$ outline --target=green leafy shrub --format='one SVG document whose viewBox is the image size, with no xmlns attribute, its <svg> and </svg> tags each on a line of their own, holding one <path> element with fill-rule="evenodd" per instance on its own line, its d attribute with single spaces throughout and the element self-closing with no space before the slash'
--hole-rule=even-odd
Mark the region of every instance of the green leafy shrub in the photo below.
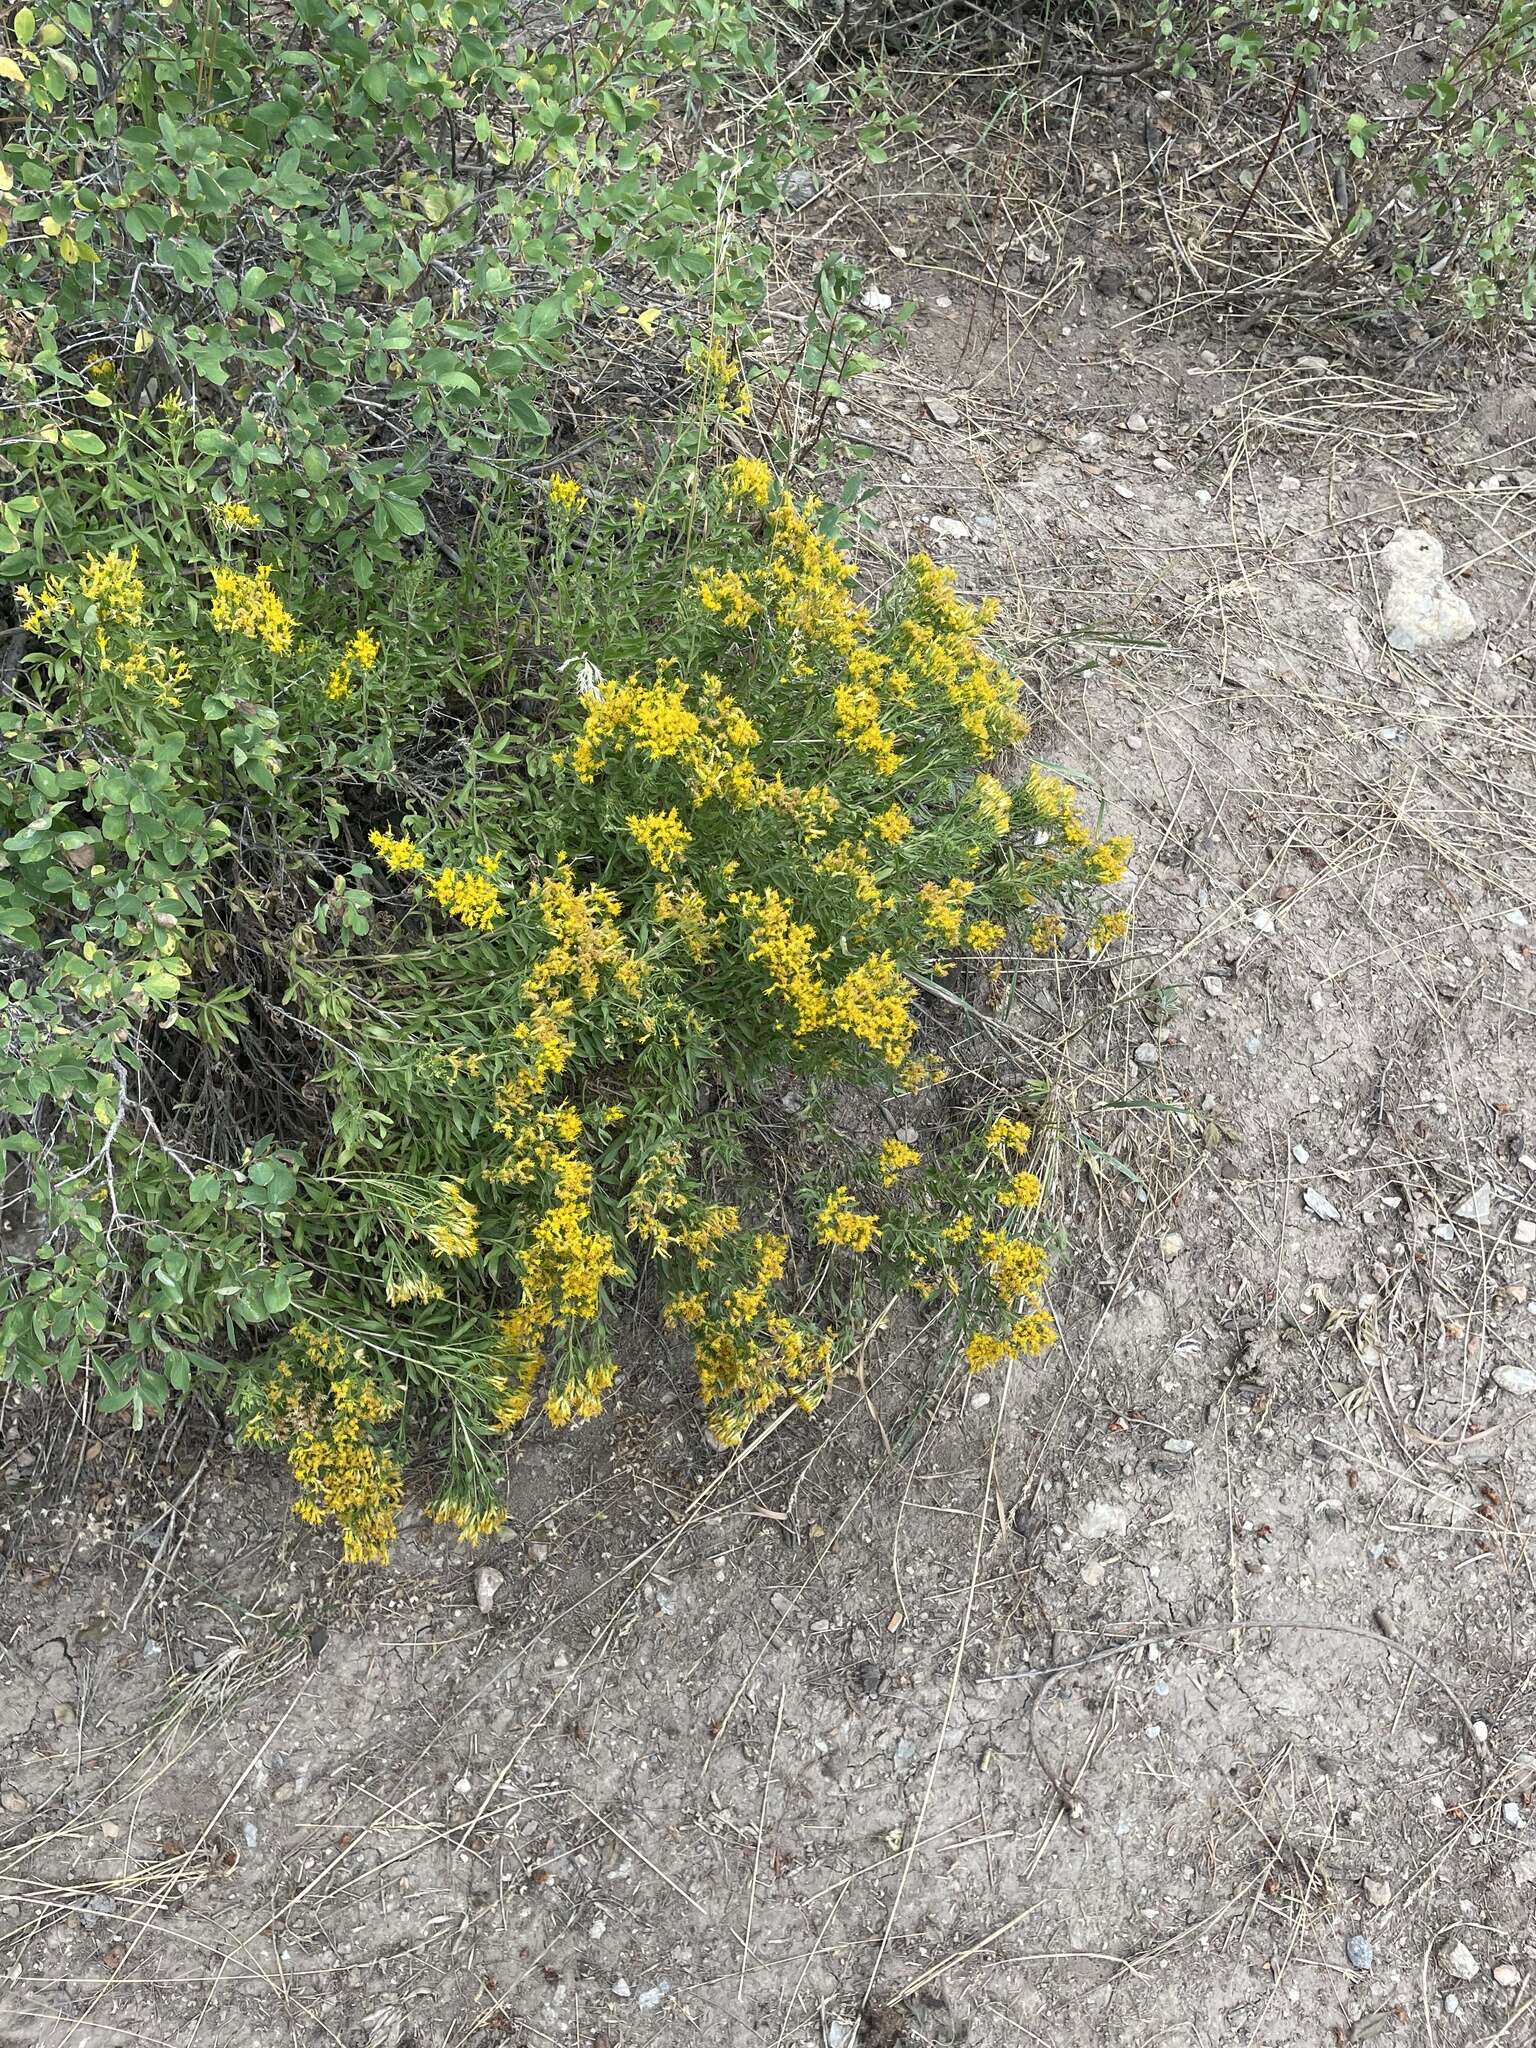
<svg viewBox="0 0 1536 2048">
<path fill-rule="evenodd" d="M 0 253 L 0 377 L 9 416 L 0 452 L 0 575 L 34 575 L 45 561 L 111 542 L 115 519 L 145 520 L 128 475 L 81 481 L 81 460 L 105 457 L 104 415 L 169 391 L 188 406 L 203 475 L 312 548 L 339 541 L 355 578 L 366 585 L 426 523 L 425 495 L 434 480 L 489 479 L 548 434 L 551 376 L 575 351 L 630 355 L 662 316 L 708 299 L 713 331 L 740 320 L 757 295 L 758 255 L 739 238 L 740 217 L 771 202 L 789 131 L 743 0 L 572 0 L 531 17 L 501 0 L 412 0 L 389 8 L 331 0 L 235 11 L 218 0 L 130 0 L 110 8 L 59 0 L 17 10 L 0 36 Z M 748 148 L 703 139 L 700 108 L 750 81 L 757 101 Z"/>
<path fill-rule="evenodd" d="M 810 1408 L 895 1299 L 930 1302 L 976 1369 L 1052 1341 L 1028 1115 L 979 1107 L 930 1147 L 918 1128 L 941 1085 L 924 1013 L 948 975 L 1000 978 L 1009 934 L 1045 954 L 1084 908 L 1094 949 L 1124 928 L 1091 902 L 1123 873 L 1128 842 L 1095 839 L 1068 784 L 1038 765 L 1005 781 L 996 772 L 1025 734 L 1018 681 L 982 645 L 986 619 L 923 557 L 867 602 L 834 539 L 753 460 L 738 459 L 704 487 L 682 463 L 630 495 L 558 476 L 541 505 L 499 507 L 446 587 L 418 568 L 366 615 L 269 554 L 273 538 L 237 503 L 189 511 L 174 576 L 123 544 L 65 565 L 23 593 L 30 652 L 6 692 L 0 831 L 0 936 L 10 988 L 0 1099 L 8 1194 L 0 1373 L 99 1375 L 106 1406 L 143 1410 L 231 1372 L 247 1438 L 286 1452 L 309 1520 L 335 1519 L 349 1558 L 385 1555 L 410 1447 L 439 1461 L 434 1514 L 471 1537 L 499 1525 L 500 1437 L 536 1408 L 557 1425 L 599 1413 L 624 1351 L 622 1316 L 653 1315 L 693 1366 L 710 1431 L 727 1446 L 784 1399 Z M 733 409 L 737 373 L 723 354 L 701 363 L 719 409 Z M 153 415 L 135 430 L 173 455 L 182 423 Z"/>
<path fill-rule="evenodd" d="M 1474 321 L 1529 321 L 1536 313 L 1536 0 L 1506 0 L 1478 14 L 1442 12 L 1428 38 L 1385 0 L 1267 0 L 1259 8 L 1229 5 L 1227 0 L 1157 0 L 1150 21 L 1159 61 L 1181 80 L 1206 67 L 1223 66 L 1249 87 L 1267 84 L 1284 97 L 1263 118 L 1323 145 L 1312 160 L 1329 187 L 1323 213 L 1342 196 L 1338 249 L 1364 248 L 1404 304 L 1456 313 Z"/>
</svg>

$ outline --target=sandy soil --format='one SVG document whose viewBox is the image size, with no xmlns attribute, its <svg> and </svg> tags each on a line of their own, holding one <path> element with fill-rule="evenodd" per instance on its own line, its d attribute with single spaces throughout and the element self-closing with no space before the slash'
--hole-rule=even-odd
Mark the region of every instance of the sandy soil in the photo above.
<svg viewBox="0 0 1536 2048">
<path fill-rule="evenodd" d="M 1536 1394 L 1531 1391 L 1536 1144 L 1531 926 L 1536 868 L 1536 405 L 1529 388 L 1455 389 L 1290 338 L 1245 339 L 1191 316 L 1174 330 L 1083 262 L 1022 321 L 1011 298 L 881 250 L 877 282 L 920 303 L 906 355 L 856 395 L 881 478 L 868 555 L 925 545 L 1005 603 L 1038 674 L 1037 752 L 1101 793 L 1107 825 L 1135 833 L 1132 945 L 1095 966 L 1018 962 L 1006 1009 L 955 1040 L 961 1062 L 1009 1062 L 1052 1078 L 1062 1347 L 969 1388 L 942 1360 L 895 1341 L 822 1418 L 786 1420 L 727 1462 L 660 1367 L 635 1371 L 617 1421 L 528 1445 L 514 1467 L 515 1530 L 474 1560 L 417 1524 L 389 1573 L 345 1573 L 285 1511 L 282 1484 L 191 1423 L 157 1453 L 84 1428 L 39 1439 L 31 1406 L 9 1400 L 0 1450 L 0 2042 L 261 2048 L 736 2043 L 761 2048 L 1046 2044 L 1516 2044 L 1536 2037 Z M 1403 522 L 1432 529 L 1481 623 L 1473 640 L 1433 659 L 1388 653 L 1379 624 L 1378 547 Z M 503 1575 L 482 1615 L 476 1563 Z"/>
</svg>

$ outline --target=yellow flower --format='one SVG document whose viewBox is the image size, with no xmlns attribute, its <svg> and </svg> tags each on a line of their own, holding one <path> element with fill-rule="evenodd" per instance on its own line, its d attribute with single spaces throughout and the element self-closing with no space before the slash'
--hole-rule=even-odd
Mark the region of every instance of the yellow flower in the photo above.
<svg viewBox="0 0 1536 2048">
<path fill-rule="evenodd" d="M 42 636 L 60 615 L 69 613 L 71 607 L 63 585 L 57 576 L 47 575 L 41 589 L 35 593 L 26 585 L 17 586 L 17 599 L 21 609 L 21 625 L 26 632 Z"/>
<path fill-rule="evenodd" d="M 747 457 L 737 457 L 725 470 L 726 490 L 731 497 L 745 500 L 763 509 L 768 506 L 772 494 L 773 478 L 771 467 L 764 461 Z"/>
<path fill-rule="evenodd" d="M 1097 955 L 1108 946 L 1127 935 L 1130 925 L 1130 914 L 1125 909 L 1101 914 L 1088 932 L 1087 943 L 1090 953 Z"/>
<path fill-rule="evenodd" d="M 1042 1184 L 1038 1176 L 1028 1170 L 1019 1170 L 996 1196 L 1001 1207 L 1032 1207 L 1039 1203 L 1042 1193 Z"/>
<path fill-rule="evenodd" d="M 649 307 L 635 315 L 635 324 L 647 338 L 651 337 L 663 316 L 663 309 L 656 307 Z"/>
<path fill-rule="evenodd" d="M 272 567 L 264 563 L 250 576 L 226 567 L 215 567 L 212 572 L 215 592 L 210 614 L 214 629 L 222 634 L 255 640 L 277 655 L 288 652 L 292 648 L 297 622 L 272 587 Z"/>
<path fill-rule="evenodd" d="M 983 1230 L 978 1240 L 978 1254 L 990 1277 L 1000 1300 L 1007 1305 L 1022 1300 L 1034 1306 L 1040 1302 L 1048 1275 L 1048 1260 L 1043 1247 L 1001 1230 Z"/>
<path fill-rule="evenodd" d="M 994 834 L 1000 838 L 1010 830 L 1012 801 L 1008 793 L 996 778 L 988 774 L 978 774 L 972 785 L 970 797 L 977 811 Z"/>
<path fill-rule="evenodd" d="M 500 857 L 482 855 L 473 868 L 458 869 L 446 865 L 427 884 L 439 907 L 470 931 L 488 932 L 502 914 L 500 892 L 495 877 Z"/>
<path fill-rule="evenodd" d="M 972 919 L 965 929 L 965 943 L 973 953 L 995 953 L 1008 934 L 1004 927 L 989 917 L 980 917 Z"/>
<path fill-rule="evenodd" d="M 474 1204 L 463 1193 L 462 1185 L 457 1180 L 443 1180 L 438 1183 L 437 1199 L 429 1211 L 422 1231 L 434 1251 L 443 1257 L 454 1260 L 470 1258 L 479 1250 L 478 1212 Z"/>
<path fill-rule="evenodd" d="M 208 504 L 207 513 L 210 524 L 217 530 L 230 534 L 261 528 L 262 520 L 246 502 L 235 499 Z"/>
<path fill-rule="evenodd" d="M 435 1524 L 455 1528 L 458 1542 L 475 1548 L 482 1539 L 500 1534 L 508 1519 L 508 1509 L 500 1503 L 473 1499 L 466 1493 L 447 1491 L 431 1504 L 428 1510 L 429 1517 Z"/>
<path fill-rule="evenodd" d="M 365 671 L 371 670 L 376 664 L 380 650 L 380 643 L 367 628 L 359 628 L 348 643 L 344 656 L 357 667 Z"/>
<path fill-rule="evenodd" d="M 1009 1333 L 1009 1344 L 1016 1353 L 1027 1356 L 1039 1355 L 1057 1341 L 1058 1333 L 1053 1317 L 1047 1309 L 1037 1309 L 1013 1325 Z"/>
<path fill-rule="evenodd" d="M 1021 1119 L 1002 1116 L 996 1118 L 985 1133 L 984 1142 L 988 1150 L 1001 1155 L 1010 1150 L 1022 1150 L 1029 1142 L 1032 1135 L 1032 1126 Z"/>
<path fill-rule="evenodd" d="M 702 609 L 719 617 L 724 625 L 735 628 L 747 627 L 762 608 L 758 600 L 753 596 L 741 574 L 733 570 L 705 569 L 696 575 L 696 593 Z"/>
<path fill-rule="evenodd" d="M 1052 952 L 1058 947 L 1066 929 L 1064 919 L 1053 913 L 1038 918 L 1028 933 L 1028 940 L 1031 948 L 1035 953 L 1043 955 Z"/>
<path fill-rule="evenodd" d="M 969 1371 L 974 1375 L 990 1368 L 1010 1355 L 1009 1345 L 992 1333 L 978 1332 L 970 1338 L 966 1346 L 965 1354 Z"/>
<path fill-rule="evenodd" d="M 848 1249 L 860 1254 L 869 1252 L 878 1240 L 878 1216 L 854 1210 L 847 1187 L 841 1185 L 823 1203 L 815 1219 L 814 1231 L 816 1243 Z"/>
<path fill-rule="evenodd" d="M 394 836 L 385 831 L 375 830 L 369 834 L 370 843 L 391 873 L 419 873 L 425 868 L 425 854 L 409 835 Z"/>
<path fill-rule="evenodd" d="M 126 557 L 114 549 L 103 555 L 88 554 L 78 579 L 78 589 L 86 602 L 95 606 L 98 617 L 103 623 L 133 626 L 142 624 L 145 598 L 144 585 L 137 572 L 138 548 L 133 546 Z"/>
<path fill-rule="evenodd" d="M 662 812 L 628 815 L 626 822 L 629 833 L 653 867 L 663 874 L 670 873 L 683 858 L 692 842 L 692 835 L 683 824 L 675 808 Z"/>
<path fill-rule="evenodd" d="M 901 844 L 912 831 L 914 822 L 900 806 L 893 804 L 870 818 L 870 827 L 884 843 L 893 847 Z"/>
<path fill-rule="evenodd" d="M 1087 866 L 1094 879 L 1106 885 L 1111 885 L 1124 878 L 1134 841 L 1128 836 L 1121 836 L 1104 842 L 1092 849 L 1087 858 Z"/>
<path fill-rule="evenodd" d="M 921 1163 L 921 1152 L 899 1139 L 889 1138 L 882 1142 L 879 1152 L 879 1168 L 881 1181 L 884 1186 L 891 1186 L 902 1171 Z"/>
<path fill-rule="evenodd" d="M 587 504 L 587 497 L 575 480 L 561 473 L 556 473 L 548 479 L 546 486 L 547 501 L 554 511 L 565 516 L 572 516 Z"/>
<path fill-rule="evenodd" d="M 830 994 L 830 1021 L 880 1054 L 893 1069 L 902 1070 L 917 1031 L 917 1020 L 911 1015 L 912 987 L 889 952 L 871 955 L 843 979 Z"/>
</svg>

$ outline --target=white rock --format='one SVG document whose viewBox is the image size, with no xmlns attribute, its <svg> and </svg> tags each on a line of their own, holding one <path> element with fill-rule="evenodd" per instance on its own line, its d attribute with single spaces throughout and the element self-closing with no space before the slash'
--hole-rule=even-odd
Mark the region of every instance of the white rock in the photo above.
<svg viewBox="0 0 1536 2048">
<path fill-rule="evenodd" d="M 1513 1229 L 1513 1240 L 1517 1245 L 1524 1246 L 1536 1245 L 1536 1220 L 1521 1218 L 1516 1220 Z"/>
<path fill-rule="evenodd" d="M 936 515 L 927 522 L 933 532 L 943 538 L 962 540 L 970 538 L 970 529 L 964 522 L 942 515 Z"/>
<path fill-rule="evenodd" d="M 1494 1191 L 1491 1184 L 1483 1183 L 1476 1187 L 1457 1207 L 1454 1212 L 1457 1218 L 1485 1226 L 1492 1220 L 1494 1201 Z"/>
<path fill-rule="evenodd" d="M 1443 546 L 1435 536 L 1421 529 L 1399 528 L 1381 550 L 1381 560 L 1391 579 L 1382 606 L 1382 619 L 1388 645 L 1399 652 L 1414 653 L 1425 647 L 1463 641 L 1475 631 L 1476 621 L 1468 602 L 1445 579 Z"/>
<path fill-rule="evenodd" d="M 1536 1396 L 1536 1370 L 1529 1366 L 1514 1364 L 1501 1364 L 1493 1368 L 1491 1376 L 1495 1384 L 1504 1391 L 1520 1397 Z"/>
<path fill-rule="evenodd" d="M 1507 1963 L 1496 1965 L 1491 1974 L 1494 1982 L 1502 1988 L 1515 1988 L 1521 1983 L 1521 1972 L 1517 1966 Z"/>
<path fill-rule="evenodd" d="M 1086 1539 L 1093 1540 L 1106 1537 L 1121 1538 L 1125 1536 L 1129 1523 L 1129 1510 L 1122 1506 L 1110 1503 L 1095 1503 L 1088 1508 L 1081 1522 L 1079 1532 Z"/>
<path fill-rule="evenodd" d="M 1310 1212 L 1321 1219 L 1336 1223 L 1342 1220 L 1340 1213 L 1328 1198 L 1317 1189 L 1309 1186 L 1303 1192 L 1303 1204 Z"/>
<path fill-rule="evenodd" d="M 1317 355 L 1306 355 L 1296 359 L 1296 368 L 1316 373 L 1326 372 L 1329 367 L 1328 359 Z"/>
<path fill-rule="evenodd" d="M 474 1585 L 476 1605 L 483 1616 L 489 1617 L 494 1609 L 496 1594 L 504 1583 L 504 1574 L 493 1567 L 483 1566 L 476 1570 Z"/>
<path fill-rule="evenodd" d="M 1476 1958 L 1465 1944 L 1458 1940 L 1443 1947 L 1440 1952 L 1440 1962 L 1449 1974 L 1462 1981 L 1472 1981 L 1479 1973 L 1479 1965 Z"/>
<path fill-rule="evenodd" d="M 1276 929 L 1274 917 L 1271 911 L 1263 906 L 1251 913 L 1251 922 L 1258 931 L 1267 935 L 1273 935 Z"/>
<path fill-rule="evenodd" d="M 1221 997 L 1226 992 L 1226 983 L 1221 977 L 1213 975 L 1207 975 L 1202 978 L 1202 986 L 1206 993 L 1214 997 Z"/>
<path fill-rule="evenodd" d="M 938 423 L 948 426 L 955 426 L 959 424 L 960 414 L 955 405 L 946 398 L 931 395 L 925 398 L 925 407 L 930 417 Z"/>
<path fill-rule="evenodd" d="M 1160 1056 L 1158 1048 L 1152 1041 L 1144 1041 L 1135 1048 L 1133 1058 L 1137 1064 L 1150 1067 L 1159 1064 Z"/>
<path fill-rule="evenodd" d="M 1145 416 L 1139 412 L 1130 414 L 1125 422 L 1126 431 L 1135 434 L 1145 434 L 1148 430 L 1148 422 Z"/>
<path fill-rule="evenodd" d="M 878 312 L 889 310 L 893 304 L 892 297 L 875 286 L 871 285 L 862 293 L 861 302 L 866 309 Z"/>
</svg>

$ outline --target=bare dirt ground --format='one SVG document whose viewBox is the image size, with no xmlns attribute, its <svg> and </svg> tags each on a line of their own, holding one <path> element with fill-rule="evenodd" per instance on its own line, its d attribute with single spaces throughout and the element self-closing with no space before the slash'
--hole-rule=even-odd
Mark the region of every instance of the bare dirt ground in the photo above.
<svg viewBox="0 0 1536 2048">
<path fill-rule="evenodd" d="M 518 1451 L 514 1530 L 474 1559 L 417 1523 L 388 1573 L 346 1572 L 285 1511 L 282 1485 L 193 1421 L 151 1455 L 116 1433 L 36 1431 L 36 1407 L 9 1397 L 0 1442 L 0 2042 L 263 2048 L 738 2043 L 756 2048 L 1011 2048 L 1011 2044 L 1522 2044 L 1536 2038 L 1536 1379 L 1536 1089 L 1536 899 L 1536 405 L 1528 380 L 1488 383 L 1233 323 L 1199 291 L 1171 309 L 1137 292 L 1146 225 L 1090 158 L 1023 223 L 1017 268 L 976 272 L 966 218 L 866 191 L 850 209 L 883 290 L 919 302 L 906 354 L 856 394 L 881 479 L 869 555 L 924 545 L 1004 603 L 1039 677 L 1036 752 L 1101 795 L 1107 826 L 1135 834 L 1132 945 L 1092 967 L 1020 961 L 998 1015 L 947 1017 L 953 1062 L 1049 1075 L 1061 1347 L 969 1386 L 919 1342 L 890 1341 L 833 1407 L 723 1459 L 661 1364 L 633 1373 L 616 1419 Z M 1399 523 L 1436 532 L 1481 630 L 1449 653 L 1409 659 L 1384 646 L 1376 551 Z M 488 1615 L 476 1607 L 476 1563 L 502 1574 Z M 807 233 L 849 238 L 830 206 Z"/>
</svg>

